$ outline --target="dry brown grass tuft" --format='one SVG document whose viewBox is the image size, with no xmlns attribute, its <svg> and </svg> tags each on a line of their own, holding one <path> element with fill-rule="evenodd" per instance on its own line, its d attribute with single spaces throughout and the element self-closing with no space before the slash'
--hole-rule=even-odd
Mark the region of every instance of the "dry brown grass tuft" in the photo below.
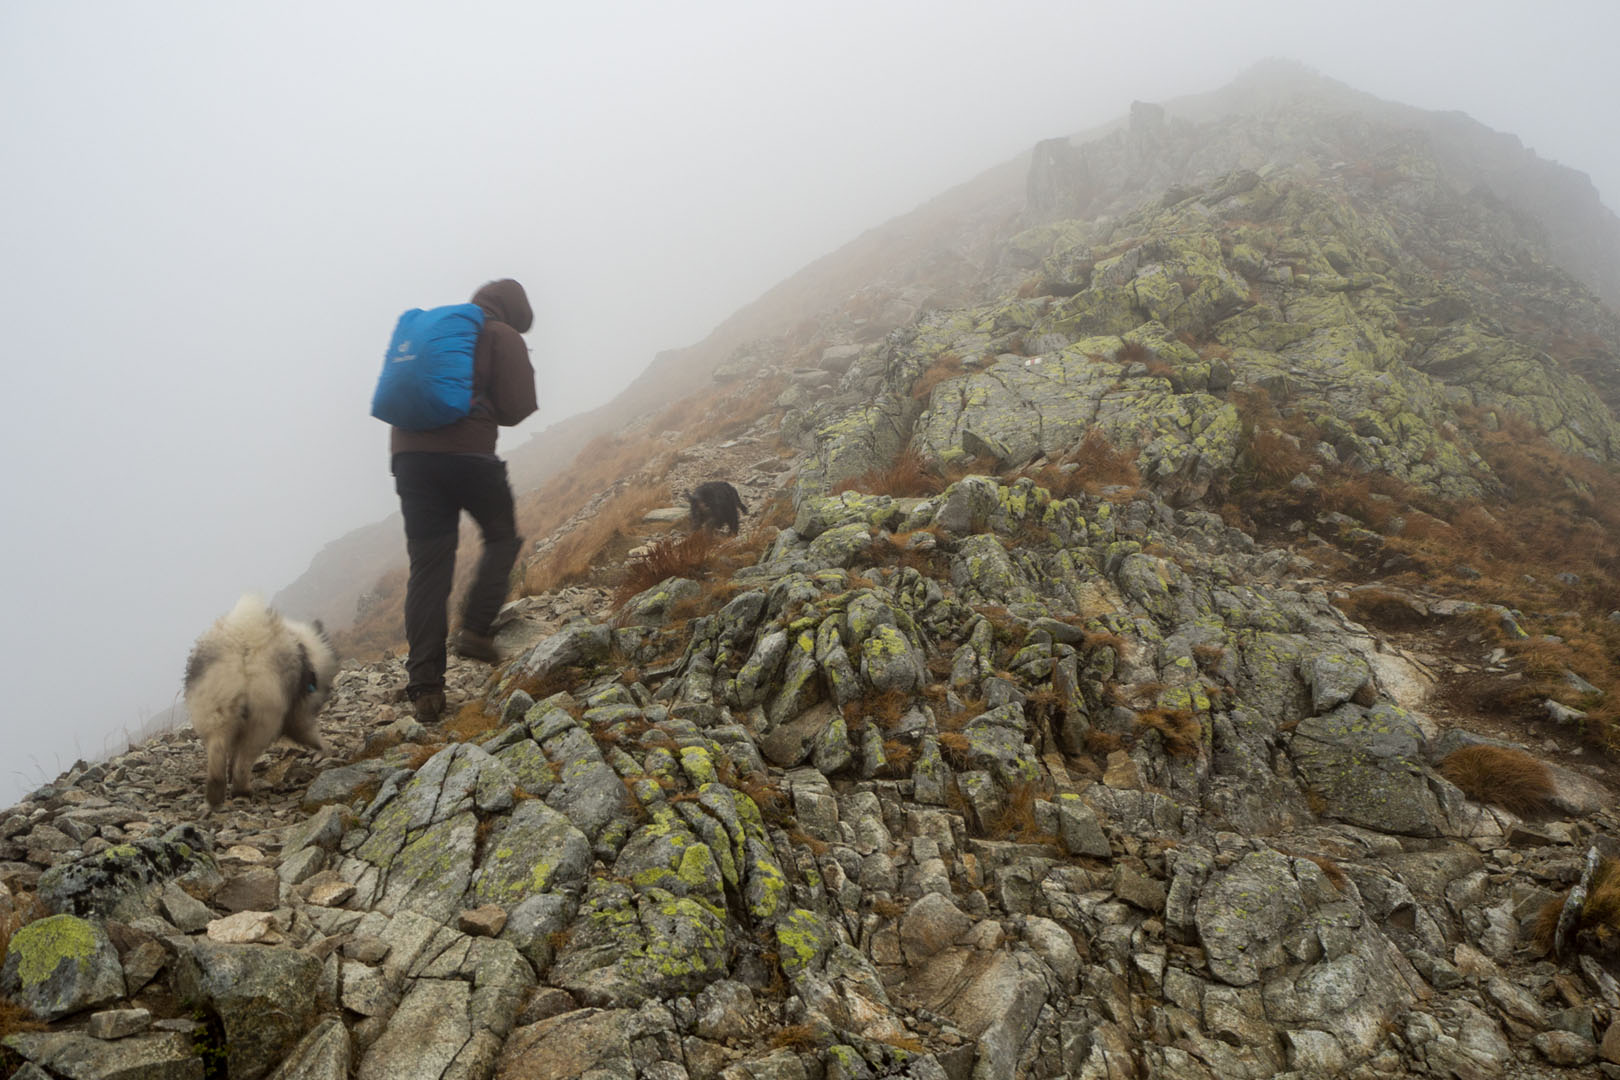
<svg viewBox="0 0 1620 1080">
<path fill-rule="evenodd" d="M 893 778 L 903 778 L 910 775 L 912 765 L 916 757 L 918 749 L 916 744 L 898 739 L 888 739 L 883 742 L 883 750 L 889 776 Z"/>
<path fill-rule="evenodd" d="M 492 730 L 498 725 L 499 717 L 489 711 L 485 702 L 481 699 L 475 699 L 464 704 L 453 717 L 446 721 L 443 726 L 444 733 L 451 739 L 457 741 L 471 740 Z"/>
<path fill-rule="evenodd" d="M 670 578 L 702 579 L 706 575 L 723 541 L 709 529 L 700 529 L 685 536 L 661 538 L 650 544 L 646 552 L 627 561 L 624 578 L 615 596 L 614 607 L 620 607 L 632 597 Z"/>
<path fill-rule="evenodd" d="M 1093 428 L 1088 430 L 1078 446 L 1066 456 L 1066 462 L 1078 465 L 1076 474 L 1084 478 L 1083 483 L 1095 486 L 1117 485 L 1135 488 L 1140 484 L 1140 476 L 1135 465 L 1135 454 L 1117 449 L 1100 429 Z"/>
<path fill-rule="evenodd" d="M 1278 487 L 1286 484 L 1299 474 L 1308 472 L 1315 461 L 1302 447 L 1297 439 L 1286 433 L 1268 427 L 1254 432 L 1248 443 L 1247 454 L 1251 468 L 1263 486 Z"/>
<path fill-rule="evenodd" d="M 1576 935 L 1598 939 L 1598 943 L 1612 945 L 1620 940 L 1620 859 L 1602 858 L 1594 873 L 1576 925 Z M 1549 901 L 1539 911 L 1531 935 L 1532 942 L 1544 953 L 1550 954 L 1553 949 L 1558 921 L 1568 894 L 1568 890 Z"/>
<path fill-rule="evenodd" d="M 34 892 L 21 892 L 13 895 L 12 910 L 0 919 L 0 957 L 5 956 L 12 936 L 24 926 L 49 914 Z M 0 1003 L 4 1003 L 6 999 L 0 997 Z"/>
<path fill-rule="evenodd" d="M 1197 717 L 1189 710 L 1156 708 L 1143 711 L 1136 716 L 1136 724 L 1159 732 L 1167 753 L 1174 757 L 1192 757 L 1198 754 L 1202 745 L 1203 729 Z"/>
<path fill-rule="evenodd" d="M 35 1018 L 27 1008 L 7 998 L 0 998 L 0 1039 L 24 1032 L 36 1032 L 48 1030 L 48 1026 Z M 0 1066 L 5 1066 L 5 1058 L 0 1055 Z"/>
<path fill-rule="evenodd" d="M 731 599 L 744 590 L 745 586 L 726 578 L 704 581 L 698 591 L 679 598 L 670 608 L 669 615 L 672 626 L 680 626 L 692 619 L 718 611 Z"/>
<path fill-rule="evenodd" d="M 937 742 L 943 755 L 952 766 L 958 769 L 968 768 L 971 749 L 971 740 L 959 731 L 943 731 L 937 737 Z"/>
<path fill-rule="evenodd" d="M 1111 753 L 1122 748 L 1123 743 L 1120 736 L 1115 733 L 1092 728 L 1087 731 L 1083 737 L 1083 744 L 1087 753 L 1104 759 Z"/>
<path fill-rule="evenodd" d="M 920 529 L 891 534 L 880 534 L 873 543 L 872 556 L 881 565 L 915 569 L 927 576 L 944 576 L 950 558 L 945 548 L 948 539 L 937 525 Z M 913 536 L 924 533 L 932 535 L 936 542 L 931 546 L 911 546 Z"/>
<path fill-rule="evenodd" d="M 1534 813 L 1546 809 L 1556 789 L 1550 772 L 1544 763 L 1521 750 L 1489 745 L 1475 745 L 1461 748 L 1448 755 L 1439 765 L 1440 773 L 1476 801 L 1496 804 L 1516 814 Z"/>
<path fill-rule="evenodd" d="M 1306 854 L 1299 856 L 1315 864 L 1322 870 L 1324 875 L 1337 891 L 1343 892 L 1347 887 L 1349 880 L 1343 869 L 1334 861 L 1328 857 L 1314 854 Z"/>
<path fill-rule="evenodd" d="M 565 665 L 551 670 L 541 677 L 526 675 L 513 680 L 512 689 L 525 691 L 535 702 L 541 702 L 558 693 L 571 692 L 589 679 L 591 674 L 584 668 L 574 665 Z"/>
<path fill-rule="evenodd" d="M 1060 842 L 1055 835 L 1041 830 L 1037 824 L 1035 806 L 1043 791 L 1036 783 L 1022 783 L 1010 789 L 1000 810 L 986 824 L 986 836 L 1023 843 L 1056 845 Z"/>
<path fill-rule="evenodd" d="M 898 690 L 882 692 L 873 691 L 846 704 L 842 711 L 847 722 L 852 724 L 869 720 L 885 731 L 892 730 L 910 709 L 913 699 L 909 693 Z"/>
<path fill-rule="evenodd" d="M 971 721 L 985 712 L 988 707 L 987 701 L 983 698 L 972 698 L 962 701 L 962 710 L 939 716 L 935 724 L 943 733 L 958 733 Z"/>
<path fill-rule="evenodd" d="M 946 352 L 938 356 L 930 367 L 917 379 L 912 388 L 912 398 L 926 403 L 930 398 L 934 388 L 944 381 L 962 374 L 963 367 L 961 357 L 953 352 Z"/>
<path fill-rule="evenodd" d="M 1082 494 L 1096 494 L 1108 487 L 1138 488 L 1142 482 L 1136 466 L 1134 453 L 1117 449 L 1099 429 L 1091 428 L 1075 448 L 1054 463 L 1036 470 L 1025 470 L 1017 475 L 1027 476 L 1059 498 L 1067 498 Z"/>
<path fill-rule="evenodd" d="M 873 913 L 885 918 L 894 918 L 904 914 L 910 906 L 904 902 L 888 898 L 879 898 L 871 901 L 870 908 Z"/>
<path fill-rule="evenodd" d="M 908 446 L 901 450 L 892 464 L 885 468 L 874 469 L 841 482 L 832 489 L 832 494 L 853 491 L 876 495 L 887 495 L 895 497 L 923 497 L 936 494 L 945 489 L 943 479 L 929 468 L 921 456 L 914 448 Z"/>
<path fill-rule="evenodd" d="M 820 1041 L 818 1030 L 814 1025 L 800 1023 L 779 1028 L 770 1036 L 769 1045 L 774 1049 L 790 1049 L 800 1053 L 816 1050 Z"/>
<path fill-rule="evenodd" d="M 1539 910 L 1530 937 L 1537 949 L 1544 954 L 1552 953 L 1556 936 L 1557 924 L 1568 892 L 1547 901 Z"/>
<path fill-rule="evenodd" d="M 1123 365 L 1139 363 L 1147 364 L 1154 356 L 1154 352 L 1138 342 L 1128 341 L 1123 344 L 1115 353 L 1112 359 L 1116 363 Z"/>
<path fill-rule="evenodd" d="M 1126 647 L 1125 639 L 1120 636 L 1109 631 L 1084 632 L 1082 644 L 1084 649 L 1087 653 L 1100 649 L 1111 649 L 1116 655 L 1122 655 Z"/>
<path fill-rule="evenodd" d="M 759 810 L 763 820 L 771 824 L 783 824 L 790 816 L 790 807 L 788 794 L 768 776 L 757 771 L 737 779 L 732 785 L 734 789 L 750 798 Z"/>
</svg>

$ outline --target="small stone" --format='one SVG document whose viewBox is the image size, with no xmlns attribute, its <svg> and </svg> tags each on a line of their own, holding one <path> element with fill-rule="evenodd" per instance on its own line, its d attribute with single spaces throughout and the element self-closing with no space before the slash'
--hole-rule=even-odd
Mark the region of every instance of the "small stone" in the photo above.
<svg viewBox="0 0 1620 1080">
<path fill-rule="evenodd" d="M 302 849 L 283 861 L 277 869 L 278 878 L 289 885 L 296 885 L 306 881 L 324 868 L 327 860 L 327 852 L 317 847 L 311 846 Z"/>
<path fill-rule="evenodd" d="M 341 1002 L 344 1007 L 363 1016 L 374 1016 L 385 1015 L 393 1005 L 383 972 L 377 968 L 349 960 L 341 968 L 342 980 Z"/>
<path fill-rule="evenodd" d="M 165 917 L 178 929 L 184 933 L 193 933 L 203 930 L 215 916 L 207 906 L 185 891 L 176 883 L 171 881 L 164 888 L 159 901 Z"/>
<path fill-rule="evenodd" d="M 579 1006 L 573 996 L 563 989 L 554 987 L 537 987 L 515 1021 L 515 1027 L 523 1027 L 568 1012 L 576 1010 Z"/>
<path fill-rule="evenodd" d="M 1616 1020 L 1609 1025 L 1602 1039 L 1598 1052 L 1605 1061 L 1620 1064 L 1620 1020 Z"/>
<path fill-rule="evenodd" d="M 1122 865 L 1115 868 L 1112 891 L 1119 897 L 1134 906 L 1150 912 L 1164 912 L 1168 894 L 1163 883 Z"/>
<path fill-rule="evenodd" d="M 212 897 L 214 903 L 229 912 L 258 911 L 272 911 L 279 903 L 280 880 L 275 871 L 267 867 L 255 867 L 245 872 L 231 877 Z"/>
<path fill-rule="evenodd" d="M 498 905 L 488 904 L 477 908 L 461 910 L 458 921 L 458 927 L 463 933 L 480 937 L 496 937 L 505 926 L 508 918 L 506 911 Z"/>
<path fill-rule="evenodd" d="M 148 940 L 131 949 L 123 958 L 126 993 L 131 996 L 137 994 L 161 972 L 167 963 L 167 952 L 160 943 L 154 940 Z"/>
<path fill-rule="evenodd" d="M 1551 1063 L 1565 1067 L 1572 1067 L 1587 1064 L 1596 1058 L 1599 1049 L 1591 1041 L 1573 1033 L 1564 1031 L 1544 1031 L 1532 1037 L 1531 1044 Z"/>
<path fill-rule="evenodd" d="M 938 893 L 929 893 L 912 905 L 901 920 L 900 933 L 906 954 L 913 962 L 933 955 L 956 941 L 972 928 L 974 922 L 956 906 L 949 897 Z"/>
<path fill-rule="evenodd" d="M 345 882 L 332 882 L 319 885 L 311 890 L 308 899 L 311 904 L 326 907 L 339 907 L 354 895 L 355 889 L 352 884 Z"/>
<path fill-rule="evenodd" d="M 258 911 L 244 911 L 210 922 L 205 930 L 210 940 L 227 944 L 245 944 L 276 943 L 281 940 L 275 926 L 274 917 L 270 912 Z"/>
<path fill-rule="evenodd" d="M 1066 851 L 1073 854 L 1102 858 L 1108 858 L 1111 852 L 1108 840 L 1090 807 L 1075 794 L 1062 794 L 1057 799 L 1060 838 Z"/>
<path fill-rule="evenodd" d="M 265 862 L 265 854 L 259 849 L 249 845 L 233 845 L 224 852 L 222 858 L 236 860 L 244 863 L 256 865 Z"/>
<path fill-rule="evenodd" d="M 697 1014 L 693 1030 L 699 1037 L 715 1041 L 745 1038 L 748 1033 L 746 1025 L 754 1007 L 754 996 L 747 986 L 733 980 L 723 979 L 709 985 L 698 996 L 695 1002 Z"/>
<path fill-rule="evenodd" d="M 1557 842 L 1554 838 L 1542 829 L 1520 823 L 1515 825 L 1509 830 L 1506 840 L 1508 846 L 1514 848 L 1531 848 L 1548 846 Z"/>
<path fill-rule="evenodd" d="M 390 944 L 378 936 L 357 934 L 343 943 L 342 952 L 346 958 L 368 964 L 376 964 L 381 962 L 391 950 Z"/>
<path fill-rule="evenodd" d="M 129 1008 L 131 1009 L 106 1010 L 94 1013 L 90 1016 L 86 1030 L 91 1037 L 104 1040 L 119 1039 L 148 1029 L 152 1023 L 151 1013 L 146 1008 Z"/>
<path fill-rule="evenodd" d="M 1125 750 L 1115 750 L 1108 755 L 1106 768 L 1103 779 L 1103 784 L 1110 788 L 1125 790 L 1141 789 L 1142 782 L 1138 766 Z"/>
</svg>

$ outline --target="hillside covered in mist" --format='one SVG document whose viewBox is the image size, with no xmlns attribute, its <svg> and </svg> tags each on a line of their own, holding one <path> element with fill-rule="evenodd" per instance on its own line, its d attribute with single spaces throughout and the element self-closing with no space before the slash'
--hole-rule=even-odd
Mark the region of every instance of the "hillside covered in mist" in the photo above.
<svg viewBox="0 0 1620 1080">
<path fill-rule="evenodd" d="M 345 666 L 323 720 L 341 762 L 276 750 L 259 767 L 257 795 L 203 821 L 199 747 L 185 731 L 60 778 L 6 815 L 0 857 L 11 936 L 0 989 L 48 1026 L 7 1037 L 7 1063 L 39 1075 L 591 1078 L 725 1080 L 1608 1076 L 1620 1065 L 1620 774 L 1620 225 L 1581 176 L 1468 119 L 1381 102 L 1289 65 L 1267 64 L 1210 96 L 1134 107 L 1107 130 L 1051 141 L 809 266 L 691 348 L 663 354 L 612 406 L 552 427 L 513 456 L 526 549 L 498 638 L 507 662 L 451 668 L 451 718 L 427 728 L 405 714 L 399 629 L 403 582 L 385 522 L 332 545 L 281 602 L 344 619 Z M 711 478 L 734 482 L 749 508 L 736 539 L 685 533 L 678 493 Z"/>
</svg>

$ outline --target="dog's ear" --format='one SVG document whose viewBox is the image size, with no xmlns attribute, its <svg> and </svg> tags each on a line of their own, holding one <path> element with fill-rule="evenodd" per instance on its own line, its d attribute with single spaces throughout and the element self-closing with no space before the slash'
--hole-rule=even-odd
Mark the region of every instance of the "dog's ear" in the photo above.
<svg viewBox="0 0 1620 1080">
<path fill-rule="evenodd" d="M 317 619 L 312 622 L 313 629 L 316 634 L 323 639 L 327 639 L 328 635 L 322 621 Z"/>
</svg>

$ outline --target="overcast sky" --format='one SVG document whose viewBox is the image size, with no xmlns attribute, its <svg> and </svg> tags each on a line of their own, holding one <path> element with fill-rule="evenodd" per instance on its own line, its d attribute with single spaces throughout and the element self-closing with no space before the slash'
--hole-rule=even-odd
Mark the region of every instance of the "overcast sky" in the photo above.
<svg viewBox="0 0 1620 1080">
<path fill-rule="evenodd" d="M 1214 89 L 1266 55 L 1293 58 L 1363 90 L 1423 107 L 1458 109 L 1593 177 L 1611 208 L 1620 202 L 1620 142 L 1614 139 L 1620 6 L 1613 3 L 1171 3 L 1009 2 L 490 3 L 4 0 L 0 8 L 0 361 L 4 366 L 0 672 L 6 680 L 0 807 L 72 763 L 119 747 L 121 732 L 174 700 L 189 642 L 245 588 L 272 594 L 299 574 L 323 543 L 394 508 L 382 426 L 366 414 L 381 351 L 400 309 L 461 301 L 483 280 L 512 275 L 530 287 L 542 410 L 502 445 L 615 394 L 661 349 L 690 344 L 777 281 L 871 227 L 1051 136 L 1082 130 L 1120 115 L 1130 103 Z"/>
</svg>

